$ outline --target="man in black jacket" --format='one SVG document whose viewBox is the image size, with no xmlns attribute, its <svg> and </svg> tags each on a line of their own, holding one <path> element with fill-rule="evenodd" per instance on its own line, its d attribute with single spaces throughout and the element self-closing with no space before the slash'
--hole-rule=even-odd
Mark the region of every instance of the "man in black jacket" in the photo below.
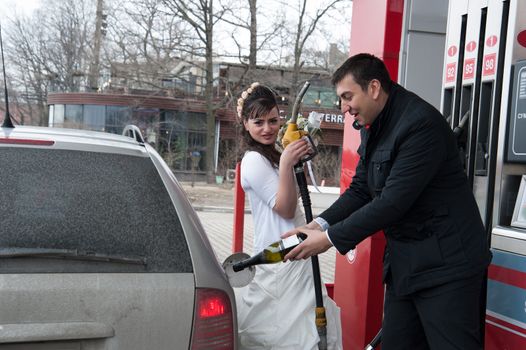
<svg viewBox="0 0 526 350">
<path fill-rule="evenodd" d="M 484 229 L 476 203 L 461 163 L 455 138 L 445 118 L 432 106 L 416 95 L 391 81 L 384 63 L 373 55 L 359 54 L 348 59 L 333 75 L 333 83 L 341 100 L 341 111 L 351 116 L 361 130 L 360 160 L 351 184 L 335 203 L 308 225 L 285 233 L 284 237 L 302 231 L 309 237 L 286 256 L 287 260 L 303 259 L 325 251 L 333 245 L 341 254 L 345 254 L 363 240 L 379 230 L 384 230 L 387 243 L 384 259 L 384 280 L 386 284 L 382 338 L 382 350 L 431 349 L 436 350 L 459 349 L 467 350 L 484 348 L 480 330 L 481 312 L 480 301 L 484 273 L 491 259 Z"/>
</svg>

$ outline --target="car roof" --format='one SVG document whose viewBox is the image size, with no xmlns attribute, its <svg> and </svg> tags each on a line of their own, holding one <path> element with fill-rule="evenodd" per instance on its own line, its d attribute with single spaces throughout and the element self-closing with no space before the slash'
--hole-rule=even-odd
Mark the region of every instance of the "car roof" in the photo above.
<svg viewBox="0 0 526 350">
<path fill-rule="evenodd" d="M 148 157 L 148 153 L 143 143 L 131 137 L 102 132 L 85 130 L 61 128 L 40 127 L 32 126 L 17 126 L 13 128 L 0 127 L 0 147 L 4 146 L 31 147 L 41 147 L 55 149 L 60 149 L 97 152 L 125 154 Z M 50 144 L 44 145 L 40 145 L 33 141 L 50 141 Z"/>
</svg>

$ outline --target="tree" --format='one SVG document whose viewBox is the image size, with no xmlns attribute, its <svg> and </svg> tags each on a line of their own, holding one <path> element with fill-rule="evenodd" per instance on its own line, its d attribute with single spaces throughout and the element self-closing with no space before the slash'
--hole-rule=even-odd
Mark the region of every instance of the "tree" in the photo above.
<svg viewBox="0 0 526 350">
<path fill-rule="evenodd" d="M 265 65 L 270 65 L 268 53 L 272 53 L 277 49 L 272 45 L 284 30 L 285 18 L 274 10 L 275 2 L 266 1 L 257 3 L 257 0 L 245 0 L 222 5 L 225 10 L 222 20 L 220 32 L 229 32 L 232 45 L 227 44 L 218 54 L 224 59 L 236 58 L 241 66 L 244 66 L 244 72 L 233 77 L 229 75 L 229 79 L 224 85 L 230 98 L 225 104 L 236 101 L 237 94 L 241 88 L 255 81 L 265 80 Z M 258 17 L 262 17 L 264 21 L 258 21 Z"/>
<path fill-rule="evenodd" d="M 213 0 L 201 0 L 193 2 L 189 2 L 186 0 L 164 0 L 164 4 L 168 7 L 172 14 L 186 22 L 193 30 L 197 38 L 197 47 L 192 48 L 192 54 L 205 58 L 205 65 L 204 69 L 205 73 L 205 89 L 204 89 L 206 104 L 207 133 L 205 161 L 207 168 L 207 175 L 208 181 L 212 181 L 213 177 L 214 161 L 215 129 L 215 112 L 213 88 L 214 80 L 213 62 L 214 60 L 213 41 L 214 27 L 218 20 L 220 20 L 225 11 L 214 12 Z"/>
<path fill-rule="evenodd" d="M 307 11 L 308 1 L 306 0 L 298 0 L 297 7 L 293 8 L 295 14 L 297 14 L 297 21 L 295 27 L 290 29 L 290 37 L 293 38 L 293 71 L 291 84 L 290 97 L 291 102 L 295 100 L 296 94 L 303 82 L 300 81 L 300 73 L 304 65 L 304 57 L 303 57 L 307 42 L 315 32 L 320 22 L 324 16 L 339 3 L 350 3 L 350 0 L 332 0 L 319 4 L 313 14 L 309 11 Z M 282 7 L 290 9 L 291 5 L 287 2 L 283 2 Z"/>
<path fill-rule="evenodd" d="M 265 49 L 270 49 L 269 44 L 279 33 L 284 27 L 284 21 L 282 17 L 276 16 L 272 16 L 270 22 L 268 16 L 264 14 L 265 9 L 258 5 L 257 0 L 247 0 L 244 2 L 235 2 L 228 5 L 224 5 L 225 14 L 222 18 L 223 23 L 229 25 L 223 29 L 229 33 L 238 54 L 229 51 L 226 47 L 219 55 L 226 58 L 237 58 L 241 64 L 247 65 L 247 81 L 252 81 L 252 77 L 255 68 L 258 62 L 258 53 Z M 258 20 L 258 16 L 264 16 L 265 20 L 262 25 Z M 248 46 L 247 48 L 245 37 L 248 31 Z"/>
<path fill-rule="evenodd" d="M 192 34 L 183 21 L 169 13 L 167 8 L 162 0 L 134 0 L 119 2 L 113 1 L 107 10 L 109 23 L 106 39 L 105 61 L 108 68 L 113 76 L 120 78 L 120 82 L 112 81 L 114 86 L 129 89 L 142 89 L 157 90 L 166 89 L 165 82 L 172 79 L 177 74 L 174 70 L 178 62 L 185 59 L 188 54 L 188 49 L 194 41 Z"/>
<path fill-rule="evenodd" d="M 25 91 L 25 94 L 9 94 L 17 96 L 17 100 L 22 104 L 24 103 L 31 106 L 36 105 L 38 110 L 34 111 L 30 110 L 30 114 L 28 119 L 35 119 L 39 125 L 47 125 L 47 114 L 45 110 L 47 93 L 47 86 L 49 82 L 42 73 L 44 65 L 38 54 L 43 51 L 40 39 L 42 38 L 42 34 L 34 24 L 16 18 L 11 26 L 7 36 L 6 59 L 9 59 L 8 65 L 9 71 L 13 72 L 11 76 L 11 87 L 18 90 Z M 16 38 L 17 45 L 13 44 Z M 19 122 L 25 122 L 25 118 Z"/>
<path fill-rule="evenodd" d="M 87 69 L 86 62 L 89 62 L 89 53 L 86 49 L 89 45 L 89 10 L 84 6 L 84 2 L 80 2 L 73 0 L 53 0 L 46 3 L 47 7 L 39 9 L 30 17 L 16 14 L 9 24 L 8 41 L 8 51 L 10 59 L 10 69 L 13 73 L 14 81 L 17 90 L 22 91 L 20 98 L 21 102 L 31 106 L 28 111 L 32 111 L 32 106 L 37 106 L 31 119 L 38 120 L 38 125 L 47 125 L 47 94 L 49 89 L 60 91 L 78 91 L 81 83 L 80 78 Z"/>
<path fill-rule="evenodd" d="M 91 40 L 91 29 L 94 25 L 94 18 L 93 14 L 95 9 L 91 9 L 86 2 L 81 2 L 74 0 L 52 0 L 47 3 L 47 7 L 43 8 L 41 14 L 35 14 L 41 17 L 38 22 L 38 30 L 43 31 L 45 36 L 42 44 L 46 47 L 41 53 L 41 59 L 46 71 L 55 76 L 54 86 L 56 90 L 70 92 L 79 90 L 81 82 L 86 83 L 78 78 L 85 75 L 88 70 L 90 59 L 89 45 Z"/>
<path fill-rule="evenodd" d="M 328 35 L 328 25 L 344 22 L 351 4 L 351 0 L 327 0 L 323 3 L 303 0 L 292 3 L 290 1 L 274 0 L 257 3 L 257 0 L 245 0 L 234 4 L 229 8 L 222 20 L 230 25 L 230 30 L 238 55 L 224 57 L 238 57 L 241 64 L 245 65 L 246 72 L 241 77 L 239 82 L 230 81 L 231 88 L 235 91 L 242 81 L 247 82 L 257 80 L 264 69 L 262 65 L 255 66 L 260 60 L 269 65 L 277 64 L 283 67 L 284 74 L 282 78 L 277 80 L 274 87 L 284 97 L 289 97 L 291 107 L 297 92 L 303 83 L 302 79 L 311 79 L 321 72 L 329 75 L 340 62 L 335 63 L 330 61 L 330 57 L 327 53 L 327 47 L 323 47 L 319 43 L 326 43 L 335 48 L 339 45 L 346 52 L 347 41 L 342 45 L 334 35 Z M 310 75 L 305 73 L 304 66 L 320 68 Z M 264 17 L 264 21 L 257 21 L 256 16 Z"/>
<path fill-rule="evenodd" d="M 312 162 L 313 166 L 312 166 L 315 179 L 318 183 L 318 186 L 323 180 L 327 186 L 336 186 L 339 184 L 340 178 L 341 157 L 340 157 L 332 150 L 328 147 L 318 146 L 318 154 L 313 158 Z"/>
</svg>

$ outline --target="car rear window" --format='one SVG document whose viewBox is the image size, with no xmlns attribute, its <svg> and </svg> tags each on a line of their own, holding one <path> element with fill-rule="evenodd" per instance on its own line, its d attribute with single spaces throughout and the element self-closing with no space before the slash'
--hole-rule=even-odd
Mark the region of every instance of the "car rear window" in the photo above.
<svg viewBox="0 0 526 350">
<path fill-rule="evenodd" d="M 128 257 L 141 257 L 147 264 L 109 263 L 76 259 L 38 259 L 38 264 L 30 264 L 28 258 L 0 259 L 0 272 L 183 272 L 192 272 L 192 265 L 185 237 L 175 209 L 156 169 L 149 158 L 117 154 L 78 151 L 22 148 L 0 148 L 0 211 L 2 215 L 0 249 L 27 248 L 76 250 L 82 253 Z"/>
</svg>

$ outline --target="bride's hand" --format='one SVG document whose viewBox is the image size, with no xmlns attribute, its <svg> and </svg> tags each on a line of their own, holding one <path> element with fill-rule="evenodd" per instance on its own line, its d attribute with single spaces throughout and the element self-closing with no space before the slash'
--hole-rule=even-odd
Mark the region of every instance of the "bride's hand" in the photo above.
<svg viewBox="0 0 526 350">
<path fill-rule="evenodd" d="M 303 139 L 298 140 L 293 142 L 286 147 L 281 156 L 280 165 L 291 167 L 298 163 L 301 159 L 308 155 L 311 151 L 310 147 L 307 141 Z"/>
</svg>

